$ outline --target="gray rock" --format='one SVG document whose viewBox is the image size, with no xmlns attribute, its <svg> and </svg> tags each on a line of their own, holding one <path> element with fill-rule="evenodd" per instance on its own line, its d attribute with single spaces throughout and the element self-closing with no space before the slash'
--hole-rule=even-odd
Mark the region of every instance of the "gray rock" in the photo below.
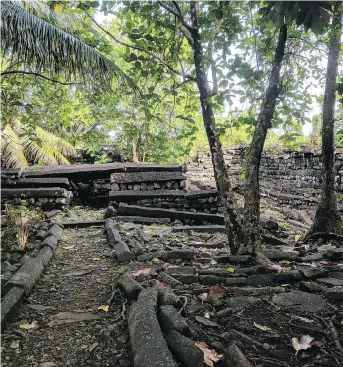
<svg viewBox="0 0 343 367">
<path fill-rule="evenodd" d="M 333 287 L 329 289 L 325 292 L 325 295 L 328 299 L 336 301 L 343 301 L 343 288 L 341 287 Z"/>
<path fill-rule="evenodd" d="M 1 302 L 1 328 L 5 327 L 6 324 L 10 321 L 14 311 L 19 306 L 22 301 L 24 297 L 24 289 L 23 289 L 19 287 L 15 286 L 8 291 L 8 292 L 3 298 Z"/>
<path fill-rule="evenodd" d="M 63 232 L 63 228 L 58 224 L 53 224 L 52 226 L 47 233 L 47 237 L 49 235 L 53 235 L 58 240 L 60 240 L 62 236 Z"/>
<path fill-rule="evenodd" d="M 224 318 L 229 316 L 233 313 L 233 309 L 231 308 L 226 308 L 222 310 L 218 311 L 216 315 L 218 318 Z"/>
<path fill-rule="evenodd" d="M 52 257 L 54 252 L 53 251 L 50 246 L 46 246 L 41 249 L 36 257 L 38 259 L 42 262 L 45 267 L 49 262 Z"/>
<path fill-rule="evenodd" d="M 160 289 L 158 289 L 158 304 L 162 306 L 163 305 L 171 305 L 175 307 L 176 307 L 180 304 L 179 299 L 171 290 L 164 288 Z"/>
<path fill-rule="evenodd" d="M 321 276 L 324 277 L 328 275 L 328 271 L 326 269 L 319 267 L 300 267 L 299 269 L 302 274 L 307 278 L 316 278 Z"/>
<path fill-rule="evenodd" d="M 247 281 L 245 277 L 227 277 L 225 281 L 226 285 L 232 285 L 230 286 L 241 285 L 245 285 Z"/>
<path fill-rule="evenodd" d="M 99 316 L 89 312 L 60 312 L 52 317 L 52 320 L 46 324 L 50 327 L 61 325 L 78 322 L 83 322 L 88 321 L 99 320 L 102 318 Z"/>
<path fill-rule="evenodd" d="M 268 273 L 266 274 L 261 274 L 249 276 L 247 279 L 247 284 L 250 285 L 268 285 L 274 283 L 275 279 L 275 274 L 273 273 Z"/>
<path fill-rule="evenodd" d="M 312 293 L 321 292 L 325 289 L 325 287 L 315 282 L 309 282 L 302 281 L 299 285 L 299 290 Z"/>
<path fill-rule="evenodd" d="M 319 253 L 315 253 L 317 254 L 313 254 L 305 256 L 300 258 L 302 262 L 316 261 L 321 260 L 323 258 L 323 254 Z"/>
<path fill-rule="evenodd" d="M 13 273 L 14 272 L 17 270 L 17 267 L 13 265 L 11 265 L 11 263 L 7 261 L 1 263 L 1 271 L 2 273 L 7 272 Z"/>
<path fill-rule="evenodd" d="M 173 330 L 175 330 L 181 334 L 188 336 L 190 335 L 190 330 L 187 324 L 186 319 L 181 316 L 173 306 L 170 305 L 160 306 L 159 316 L 159 320 L 163 333 L 167 333 Z"/>
<path fill-rule="evenodd" d="M 200 323 L 206 326 L 211 327 L 219 327 L 219 325 L 218 324 L 207 319 L 203 317 L 199 316 L 195 316 L 195 320 Z"/>
<path fill-rule="evenodd" d="M 252 367 L 252 365 L 243 353 L 238 347 L 235 343 L 232 343 L 228 349 L 224 354 L 225 358 L 226 364 L 229 367 Z"/>
<path fill-rule="evenodd" d="M 24 264 L 11 278 L 5 285 L 4 293 L 11 288 L 15 286 L 23 288 L 25 291 L 26 295 L 28 295 L 42 273 L 44 269 L 43 263 L 40 259 L 34 258 L 29 258 Z"/>
<path fill-rule="evenodd" d="M 41 242 L 40 247 L 48 246 L 54 251 L 55 251 L 58 245 L 58 240 L 55 236 L 51 235 L 49 235 Z"/>
<path fill-rule="evenodd" d="M 104 215 L 104 219 L 109 218 L 113 218 L 111 217 L 115 216 L 116 212 L 117 212 L 115 208 L 113 206 L 109 206 L 105 211 Z"/>
<path fill-rule="evenodd" d="M 302 279 L 302 275 L 300 271 L 296 270 L 292 270 L 294 271 L 284 272 L 282 272 L 275 274 L 275 281 L 279 283 L 290 282 L 294 282 L 299 281 Z"/>
<path fill-rule="evenodd" d="M 232 311 L 237 311 L 244 308 L 245 307 L 252 304 L 258 303 L 260 300 L 259 298 L 250 296 L 236 296 L 238 297 L 233 297 L 228 300 L 228 306 L 234 310 Z"/>
<path fill-rule="evenodd" d="M 157 290 L 153 288 L 149 288 L 142 291 L 139 296 L 137 301 L 131 306 L 128 320 L 130 339 L 131 351 L 133 358 L 133 365 L 138 367 L 142 366 L 157 367 L 177 367 L 177 364 L 174 360 L 161 331 L 159 324 L 156 317 L 157 297 Z"/>
<path fill-rule="evenodd" d="M 201 284 L 210 285 L 219 284 L 226 280 L 224 279 L 226 278 L 221 278 L 217 276 L 213 275 L 199 275 L 199 280 Z"/>
<path fill-rule="evenodd" d="M 173 277 L 162 271 L 162 272 L 159 273 L 159 277 L 158 278 L 163 282 L 172 287 L 174 287 L 178 285 L 182 285 L 182 283 L 178 280 Z"/>
<path fill-rule="evenodd" d="M 338 261 L 343 260 L 343 248 L 338 248 L 331 250 L 324 256 L 328 259 L 334 261 Z"/>
<path fill-rule="evenodd" d="M 325 305 L 325 301 L 321 296 L 300 291 L 294 290 L 289 293 L 279 294 L 273 296 L 272 302 L 280 306 L 288 307 L 292 307 L 292 310 L 297 310 L 303 312 L 318 312 L 323 309 Z"/>
<path fill-rule="evenodd" d="M 324 285 L 328 287 L 343 286 L 343 279 L 331 278 L 327 277 L 329 278 L 319 278 L 317 281 Z"/>
<path fill-rule="evenodd" d="M 113 246 L 113 250 L 114 249 L 116 255 L 119 262 L 125 262 L 130 261 L 133 257 L 133 255 L 129 248 L 127 244 L 122 241 Z"/>
<path fill-rule="evenodd" d="M 170 275 L 179 281 L 183 284 L 188 284 L 197 283 L 198 281 L 198 276 L 195 274 L 172 274 Z"/>
<path fill-rule="evenodd" d="M 268 220 L 262 221 L 260 223 L 261 227 L 268 230 L 277 231 L 278 229 L 278 223 L 276 221 L 269 219 Z"/>
<path fill-rule="evenodd" d="M 175 331 L 173 331 L 167 334 L 166 339 L 169 348 L 173 353 L 179 362 L 181 362 L 183 366 L 188 367 L 202 367 L 204 363 L 204 354 L 202 350 L 195 345 L 193 341 Z"/>
</svg>

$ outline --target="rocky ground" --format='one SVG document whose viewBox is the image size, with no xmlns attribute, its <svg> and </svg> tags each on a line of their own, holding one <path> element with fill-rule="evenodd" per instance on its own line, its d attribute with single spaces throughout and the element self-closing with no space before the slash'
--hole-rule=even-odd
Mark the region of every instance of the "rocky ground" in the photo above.
<svg viewBox="0 0 343 367">
<path fill-rule="evenodd" d="M 56 253 L 39 283 L 2 336 L 2 366 L 33 366 L 49 367 L 58 366 L 132 366 L 127 317 L 130 304 L 125 300 L 125 293 L 115 289 L 116 282 L 124 273 L 145 288 L 156 287 L 160 293 L 168 290 L 176 296 L 174 305 L 186 323 L 186 335 L 204 349 L 207 344 L 205 363 L 209 366 L 225 366 L 230 355 L 228 348 L 234 341 L 253 366 L 343 366 L 343 244 L 333 239 L 322 242 L 293 245 L 299 230 L 305 227 L 307 217 L 303 213 L 304 221 L 285 222 L 278 233 L 264 231 L 266 236 L 282 238 L 285 243 L 267 240 L 266 252 L 275 265 L 268 269 L 258 265 L 248 256 L 229 256 L 224 235 L 219 233 L 202 233 L 195 231 L 174 231 L 172 226 L 143 226 L 122 222 L 120 233 L 123 241 L 137 247 L 135 260 L 125 264 L 119 264 L 108 244 L 102 227 L 66 229 Z M 103 213 L 76 208 L 53 219 L 60 221 L 101 219 Z M 167 328 L 162 307 L 159 318 L 162 329 Z M 187 360 L 182 365 L 192 366 L 192 361 Z M 280 219 L 276 208 L 272 212 Z"/>
</svg>

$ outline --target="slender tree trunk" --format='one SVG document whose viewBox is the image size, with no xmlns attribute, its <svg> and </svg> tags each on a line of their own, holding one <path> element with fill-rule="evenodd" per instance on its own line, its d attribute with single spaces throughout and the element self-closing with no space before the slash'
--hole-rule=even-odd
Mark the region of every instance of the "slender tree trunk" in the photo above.
<svg viewBox="0 0 343 367">
<path fill-rule="evenodd" d="M 199 33 L 196 14 L 196 6 L 195 2 L 191 2 L 191 9 L 192 25 L 194 29 L 191 33 L 193 41 L 192 47 L 196 74 L 196 80 L 200 96 L 203 120 L 207 136 L 212 158 L 214 174 L 219 196 L 221 199 L 224 209 L 225 225 L 227 230 L 227 234 L 230 247 L 232 253 L 236 253 L 240 243 L 243 241 L 243 233 L 241 225 L 239 221 L 238 208 L 234 195 L 232 191 L 227 171 L 223 152 L 219 136 L 215 128 L 215 120 L 211 98 L 211 93 L 207 78 L 207 71 L 204 65 L 204 58 L 200 35 Z"/>
<path fill-rule="evenodd" d="M 268 129 L 272 127 L 272 119 L 275 108 L 276 100 L 279 94 L 280 72 L 282 62 L 284 55 L 285 47 L 287 39 L 287 25 L 285 24 L 280 28 L 278 40 L 268 86 L 265 97 L 263 101 L 254 132 L 253 138 L 248 152 L 246 164 L 246 182 L 244 212 L 244 220 L 245 238 L 244 245 L 254 252 L 259 241 L 260 235 L 259 225 L 260 215 L 260 199 L 259 176 L 259 170 L 261 157 Z M 243 251 L 243 246 L 239 251 Z"/>
<path fill-rule="evenodd" d="M 325 91 L 323 109 L 322 143 L 323 179 L 322 184 L 321 199 L 317 209 L 313 224 L 308 235 L 319 232 L 330 232 L 338 234 L 343 234 L 343 223 L 337 207 L 337 198 L 335 192 L 335 175 L 334 170 L 335 156 L 334 133 L 334 115 L 336 95 L 336 86 L 338 71 L 338 63 L 341 44 L 342 26 L 342 1 L 335 2 L 333 22 L 332 22 L 330 40 L 327 69 Z"/>
<path fill-rule="evenodd" d="M 137 145 L 135 141 L 132 141 L 132 160 L 133 162 L 138 163 L 139 161 L 137 153 Z"/>
</svg>

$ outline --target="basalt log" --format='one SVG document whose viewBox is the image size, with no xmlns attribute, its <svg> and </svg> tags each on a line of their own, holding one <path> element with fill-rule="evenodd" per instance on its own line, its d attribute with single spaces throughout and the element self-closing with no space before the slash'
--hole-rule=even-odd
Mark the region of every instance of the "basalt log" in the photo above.
<svg viewBox="0 0 343 367">
<path fill-rule="evenodd" d="M 158 322 L 156 314 L 157 302 L 157 289 L 149 288 L 142 291 L 139 296 L 137 301 L 131 306 L 129 314 L 128 321 L 131 349 L 133 357 L 133 367 L 143 367 L 147 366 L 152 367 L 176 367 L 178 366 L 171 353 L 164 338 Z"/>
<path fill-rule="evenodd" d="M 148 217 L 157 217 L 168 218 L 176 220 L 177 219 L 181 220 L 188 219 L 192 220 L 198 223 L 207 222 L 217 224 L 224 224 L 224 217 L 220 215 L 209 214 L 205 213 L 194 212 L 182 211 L 178 211 L 170 209 L 152 208 L 134 205 L 129 205 L 120 203 L 118 209 L 119 214 L 139 216 Z"/>
</svg>

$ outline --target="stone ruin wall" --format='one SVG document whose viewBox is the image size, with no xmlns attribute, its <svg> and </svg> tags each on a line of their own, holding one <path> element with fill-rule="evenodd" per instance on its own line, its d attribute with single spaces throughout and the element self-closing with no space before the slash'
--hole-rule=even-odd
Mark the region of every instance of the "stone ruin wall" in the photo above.
<svg viewBox="0 0 343 367">
<path fill-rule="evenodd" d="M 123 163 L 115 163 L 103 165 L 77 165 L 62 167 L 50 167 L 37 171 L 27 170 L 3 169 L 1 173 L 2 195 L 2 203 L 42 207 L 44 210 L 61 209 L 70 204 L 105 206 L 122 202 L 138 205 L 213 213 L 218 211 L 219 202 L 216 191 L 210 154 L 200 151 L 195 160 L 189 164 L 187 168 L 177 165 L 162 165 Z M 260 169 L 261 181 L 261 196 L 269 198 L 278 204 L 296 207 L 318 206 L 321 181 L 321 157 L 319 153 L 304 150 L 299 152 L 286 150 L 280 153 L 266 150 L 263 155 Z M 242 194 L 244 185 L 244 160 L 245 150 L 242 146 L 225 149 L 225 156 L 232 185 L 235 191 Z M 343 211 L 343 149 L 336 149 L 335 177 L 340 207 Z"/>
<path fill-rule="evenodd" d="M 303 192 L 303 189 L 309 189 L 317 191 L 321 187 L 322 167 L 322 158 L 320 153 L 307 150 L 299 151 L 294 151 L 286 150 L 276 153 L 271 150 L 266 150 L 263 154 L 261 161 L 260 172 L 260 176 L 262 185 L 281 189 L 287 187 L 291 191 Z M 211 187 L 215 187 L 215 183 L 210 153 L 200 151 L 194 161 L 188 165 L 187 177 L 190 189 L 195 189 L 195 185 L 200 188 Z M 230 178 L 233 183 L 234 187 L 243 185 L 244 181 L 244 159 L 246 148 L 241 147 L 226 148 L 224 152 Z M 335 180 L 336 188 L 337 192 L 343 192 L 343 148 L 336 149 Z"/>
</svg>

